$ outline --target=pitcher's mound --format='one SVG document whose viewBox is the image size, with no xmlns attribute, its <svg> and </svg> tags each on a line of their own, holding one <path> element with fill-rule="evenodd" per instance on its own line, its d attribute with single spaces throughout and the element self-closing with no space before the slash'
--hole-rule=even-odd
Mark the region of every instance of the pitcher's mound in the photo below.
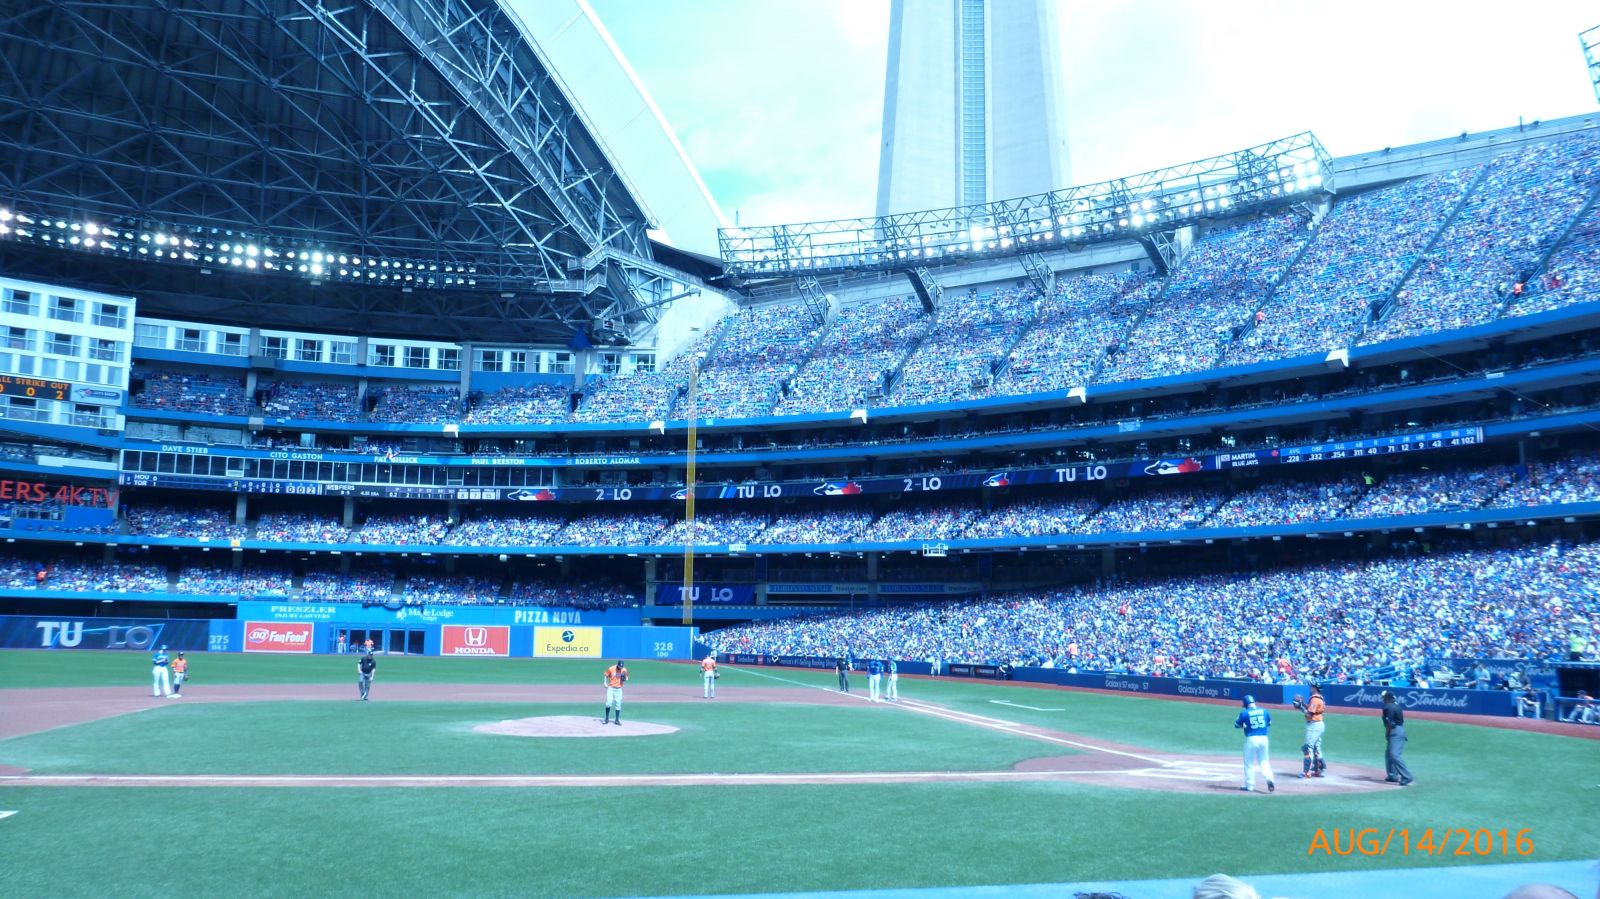
<svg viewBox="0 0 1600 899">
<path fill-rule="evenodd" d="M 620 724 L 603 724 L 601 719 L 582 716 L 547 716 L 504 720 L 499 722 L 478 725 L 473 728 L 474 732 L 527 737 L 625 737 L 667 734 L 677 732 L 679 728 L 667 725 L 630 721 Z"/>
</svg>

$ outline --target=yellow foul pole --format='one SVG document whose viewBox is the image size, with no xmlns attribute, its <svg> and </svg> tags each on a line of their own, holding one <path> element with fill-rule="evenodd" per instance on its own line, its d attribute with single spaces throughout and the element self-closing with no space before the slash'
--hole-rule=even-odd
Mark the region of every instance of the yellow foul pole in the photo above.
<svg viewBox="0 0 1600 899">
<path fill-rule="evenodd" d="M 691 625 L 693 621 L 694 564 L 697 533 L 697 524 L 695 516 L 695 497 L 697 450 L 697 421 L 696 392 L 700 361 L 697 357 L 691 360 L 686 400 L 687 418 L 687 449 L 685 503 L 685 524 L 682 599 L 682 624 Z"/>
</svg>

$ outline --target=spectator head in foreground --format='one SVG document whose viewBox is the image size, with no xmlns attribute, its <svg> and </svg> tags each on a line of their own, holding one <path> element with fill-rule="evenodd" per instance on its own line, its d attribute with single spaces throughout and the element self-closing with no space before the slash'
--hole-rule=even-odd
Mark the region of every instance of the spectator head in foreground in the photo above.
<svg viewBox="0 0 1600 899">
<path fill-rule="evenodd" d="M 1192 895 L 1194 899 L 1261 899 L 1260 894 L 1251 886 L 1230 876 L 1222 874 L 1214 874 L 1194 886 Z"/>
</svg>

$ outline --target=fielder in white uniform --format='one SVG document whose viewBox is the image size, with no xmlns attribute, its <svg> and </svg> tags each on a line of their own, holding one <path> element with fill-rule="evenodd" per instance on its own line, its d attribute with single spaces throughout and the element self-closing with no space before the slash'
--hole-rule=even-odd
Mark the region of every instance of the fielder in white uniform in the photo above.
<svg viewBox="0 0 1600 899">
<path fill-rule="evenodd" d="M 166 652 L 167 646 L 163 645 L 152 655 L 153 697 L 171 696 L 170 669 L 170 660 Z"/>
<path fill-rule="evenodd" d="M 1245 773 L 1245 784 L 1240 789 L 1248 792 L 1253 790 L 1256 771 L 1260 771 L 1266 781 L 1269 794 L 1275 791 L 1275 784 L 1270 766 L 1268 733 L 1271 721 L 1269 712 L 1257 706 L 1254 697 L 1248 695 L 1243 698 L 1244 709 L 1238 715 L 1234 726 L 1245 731 L 1246 736 L 1243 754 Z"/>
<path fill-rule="evenodd" d="M 898 700 L 898 673 L 897 662 L 891 658 L 887 663 L 887 677 L 884 697 L 887 701 L 894 702 Z"/>
</svg>

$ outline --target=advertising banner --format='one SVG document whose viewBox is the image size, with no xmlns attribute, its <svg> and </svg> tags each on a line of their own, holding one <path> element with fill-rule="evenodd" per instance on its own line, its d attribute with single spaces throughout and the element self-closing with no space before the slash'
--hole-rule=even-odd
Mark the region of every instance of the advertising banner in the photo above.
<svg viewBox="0 0 1600 899">
<path fill-rule="evenodd" d="M 241 620 L 268 621 L 315 621 L 354 625 L 414 627 L 429 624 L 490 625 L 640 625 L 640 611 L 635 608 L 580 610 L 568 608 L 483 606 L 418 605 L 365 605 L 351 602 L 287 602 L 281 601 L 242 601 L 237 604 L 236 616 Z"/>
<path fill-rule="evenodd" d="M 695 604 L 739 605 L 753 605 L 755 601 L 755 584 L 702 584 L 693 587 L 692 597 Z M 656 600 L 657 605 L 682 605 L 683 588 L 682 584 L 660 584 L 657 589 Z"/>
<path fill-rule="evenodd" d="M 202 620 L 103 618 L 64 616 L 37 617 L 27 616 L 0 616 L 0 648 L 79 649 L 149 651 L 164 644 L 172 651 L 202 651 L 208 648 L 209 622 Z"/>
<path fill-rule="evenodd" d="M 1203 472 L 1412 453 L 1482 444 L 1482 427 L 1460 427 L 1349 441 L 1203 455 L 935 475 L 696 486 L 696 499 L 749 500 L 947 492 L 951 490 L 1097 482 L 1116 479 L 1167 478 Z M 261 459 L 332 462 L 335 473 L 331 481 L 303 482 L 264 477 L 229 478 L 139 471 L 121 471 L 118 482 L 130 486 L 220 490 L 231 492 L 475 501 L 504 501 L 516 503 L 577 502 L 684 501 L 687 488 L 666 486 L 608 487 L 562 487 L 528 486 L 519 488 L 428 486 L 412 484 L 352 484 L 344 463 L 371 464 L 375 457 L 315 451 L 258 451 L 161 444 L 160 452 L 209 455 L 228 459 L 227 467 L 254 473 Z M 677 459 L 628 456 L 541 457 L 477 457 L 386 455 L 382 461 L 393 466 L 419 466 L 423 472 L 461 466 L 536 468 L 615 465 L 674 464 Z M 1119 431 L 1140 431 L 1141 420 L 1118 422 Z M 416 480 L 439 482 L 435 477 L 423 477 Z"/>
<path fill-rule="evenodd" d="M 246 621 L 244 625 L 243 651 L 265 653 L 311 653 L 313 648 L 312 638 L 313 626 L 310 622 L 268 622 Z"/>
<path fill-rule="evenodd" d="M 453 656 L 505 657 L 510 655 L 510 626 L 444 625 L 441 629 L 440 655 Z"/>
<path fill-rule="evenodd" d="M 602 650 L 602 628 L 592 627 L 535 627 L 534 632 L 533 657 L 599 658 Z"/>
</svg>

